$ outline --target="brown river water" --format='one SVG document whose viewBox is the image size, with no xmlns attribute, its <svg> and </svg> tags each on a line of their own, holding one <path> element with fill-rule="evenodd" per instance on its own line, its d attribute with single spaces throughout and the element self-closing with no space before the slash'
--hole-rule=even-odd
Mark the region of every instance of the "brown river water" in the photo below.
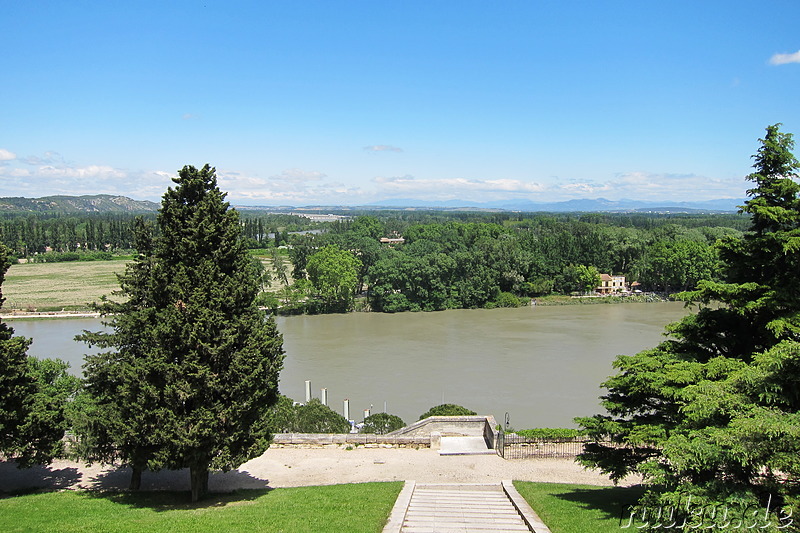
<svg viewBox="0 0 800 533">
<path fill-rule="evenodd" d="M 632 355 L 661 341 L 666 324 L 676 321 L 689 312 L 681 302 L 550 306 L 484 310 L 452 310 L 439 312 L 387 314 L 361 313 L 277 318 L 287 355 L 280 381 L 281 392 L 299 401 L 305 400 L 305 380 L 310 380 L 314 398 L 326 387 L 329 405 L 341 414 L 344 399 L 349 399 L 351 419 L 362 420 L 365 409 L 396 414 L 410 424 L 429 408 L 445 402 L 463 405 L 481 414 L 493 414 L 500 424 L 508 412 L 511 426 L 518 429 L 537 427 L 573 427 L 572 418 L 599 413 L 600 383 L 613 373 L 612 362 L 618 354 Z M 79 374 L 86 347 L 72 340 L 82 329 L 97 330 L 102 327 L 98 319 L 9 320 L 17 334 L 35 339 L 28 353 L 41 357 L 59 357 L 71 363 L 72 373 Z"/>
</svg>

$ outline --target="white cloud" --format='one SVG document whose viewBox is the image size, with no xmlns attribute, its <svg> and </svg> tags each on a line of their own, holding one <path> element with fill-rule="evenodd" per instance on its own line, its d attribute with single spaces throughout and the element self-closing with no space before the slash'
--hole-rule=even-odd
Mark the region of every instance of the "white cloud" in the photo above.
<svg viewBox="0 0 800 533">
<path fill-rule="evenodd" d="M 36 197 L 56 195 L 118 194 L 140 199 L 157 200 L 170 184 L 170 175 L 160 171 L 125 170 L 101 164 L 78 165 L 67 161 L 56 152 L 48 152 L 44 154 L 18 158 L 0 167 L 0 196 L 17 196 Z"/>
<path fill-rule="evenodd" d="M 370 152 L 403 152 L 403 149 L 401 148 L 389 145 L 373 145 L 369 146 L 365 146 L 363 149 Z"/>
<path fill-rule="evenodd" d="M 332 178 L 322 171 L 299 168 L 290 168 L 264 177 L 230 168 L 217 171 L 220 188 L 227 193 L 231 203 L 299 205 L 356 205 L 388 198 L 404 198 L 443 201 L 455 199 L 478 202 L 511 200 L 554 201 L 584 198 L 636 199 L 657 201 L 728 198 L 739 198 L 748 187 L 743 177 L 716 178 L 694 174 L 676 174 L 639 171 L 622 172 L 602 179 L 593 179 L 549 177 L 541 180 L 498 177 L 475 179 L 459 177 L 437 178 L 419 178 L 411 175 L 379 176 L 364 184 L 339 178 Z M 92 164 L 75 164 L 54 151 L 35 156 L 18 157 L 6 149 L 0 152 L 0 196 L 19 196 L 36 197 L 52 195 L 119 194 L 138 199 L 159 200 L 168 187 L 172 186 L 176 173 L 159 170 L 120 169 L 100 162 Z"/>
<path fill-rule="evenodd" d="M 746 186 L 743 178 L 722 179 L 693 174 L 656 173 L 637 171 L 616 174 L 613 178 L 605 182 L 585 181 L 578 180 L 556 185 L 548 189 L 550 195 L 571 198 L 589 198 L 604 197 L 610 199 L 621 199 L 625 198 L 658 201 L 664 200 L 683 201 L 736 197 L 741 196 Z"/>
<path fill-rule="evenodd" d="M 223 190 L 228 191 L 228 199 L 234 203 L 238 201 L 250 204 L 287 204 L 298 205 L 321 204 L 350 204 L 362 202 L 366 199 L 365 192 L 359 187 L 349 186 L 343 183 L 329 180 L 327 175 L 321 172 L 293 168 L 268 177 L 253 176 L 234 171 L 221 170 L 217 172 L 219 185 Z"/>
<path fill-rule="evenodd" d="M 379 194 L 386 194 L 394 196 L 401 195 L 426 194 L 428 199 L 432 195 L 437 199 L 450 199 L 455 198 L 469 200 L 493 199 L 503 195 L 516 195 L 536 193 L 543 191 L 547 188 L 540 183 L 509 179 L 497 179 L 483 180 L 460 178 L 428 179 L 416 179 L 412 176 L 382 177 L 377 177 L 372 180 L 379 186 Z M 486 197 L 487 193 L 490 197 Z"/>
<path fill-rule="evenodd" d="M 58 152 L 48 151 L 41 156 L 34 155 L 28 156 L 22 159 L 25 164 L 34 166 L 39 165 L 66 165 L 64 158 Z"/>
<path fill-rule="evenodd" d="M 800 63 L 800 50 L 794 53 L 775 54 L 770 58 L 769 63 L 772 65 L 780 65 L 794 63 Z"/>
<path fill-rule="evenodd" d="M 454 199 L 481 202 L 517 199 L 548 202 L 582 198 L 635 199 L 654 201 L 681 201 L 739 197 L 747 187 L 743 178 L 721 179 L 693 174 L 654 173 L 637 171 L 616 174 L 605 180 L 563 179 L 556 177 L 545 182 L 514 179 L 471 179 L 459 178 L 437 179 L 417 179 L 411 176 L 376 177 L 372 181 L 377 186 L 377 198 L 408 198 L 443 201 Z"/>
<path fill-rule="evenodd" d="M 121 170 L 113 168 L 109 166 L 97 165 L 91 165 L 84 167 L 58 166 L 45 165 L 38 168 L 38 175 L 45 178 L 52 177 L 65 179 L 76 178 L 80 180 L 91 179 L 98 179 L 102 180 L 113 179 L 122 179 L 127 177 L 127 174 Z"/>
</svg>

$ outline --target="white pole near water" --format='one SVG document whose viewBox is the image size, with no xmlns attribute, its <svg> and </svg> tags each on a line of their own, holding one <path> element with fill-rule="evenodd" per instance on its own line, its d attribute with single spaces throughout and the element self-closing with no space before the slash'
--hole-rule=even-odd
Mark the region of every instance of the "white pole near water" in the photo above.
<svg viewBox="0 0 800 533">
<path fill-rule="evenodd" d="M 345 399 L 344 402 L 343 407 L 343 411 L 345 419 L 350 420 L 350 412 L 349 399 Z"/>
<path fill-rule="evenodd" d="M 306 379 L 305 384 L 305 400 L 307 404 L 311 399 L 311 381 Z"/>
<path fill-rule="evenodd" d="M 322 404 L 327 406 L 328 404 L 328 399 L 327 388 L 322 388 L 321 390 L 321 394 L 320 399 Z"/>
</svg>

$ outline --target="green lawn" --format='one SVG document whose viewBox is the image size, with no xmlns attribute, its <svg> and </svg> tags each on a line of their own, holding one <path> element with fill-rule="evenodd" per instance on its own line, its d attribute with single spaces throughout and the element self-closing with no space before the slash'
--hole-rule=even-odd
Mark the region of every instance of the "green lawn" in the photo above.
<svg viewBox="0 0 800 533">
<path fill-rule="evenodd" d="M 196 504 L 189 503 L 189 494 L 185 492 L 163 492 L 121 493 L 64 491 L 11 496 L 0 499 L 0 532 L 49 532 L 58 533 L 81 532 L 173 532 L 182 531 L 219 533 L 245 531 L 272 532 L 381 532 L 402 486 L 402 482 L 391 482 L 274 489 L 270 490 L 242 490 L 229 494 L 214 495 Z"/>
<path fill-rule="evenodd" d="M 600 487 L 594 486 L 514 481 L 514 485 L 553 533 L 619 533 L 621 513 L 626 517 L 622 525 L 626 525 L 628 516 L 624 513 L 628 506 L 636 503 L 644 490 L 640 487 L 625 488 L 621 487 Z"/>
</svg>

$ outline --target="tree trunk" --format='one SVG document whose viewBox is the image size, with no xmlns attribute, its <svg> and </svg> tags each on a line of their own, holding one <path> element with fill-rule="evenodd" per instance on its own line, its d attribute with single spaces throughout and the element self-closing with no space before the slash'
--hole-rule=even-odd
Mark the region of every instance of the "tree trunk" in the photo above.
<svg viewBox="0 0 800 533">
<path fill-rule="evenodd" d="M 139 491 L 141 484 L 141 480 L 143 469 L 141 466 L 134 465 L 132 468 L 132 473 L 129 488 L 129 490 L 134 491 Z"/>
<path fill-rule="evenodd" d="M 208 490 L 208 481 L 209 473 L 207 464 L 203 464 L 201 465 L 193 465 L 190 467 L 191 489 L 191 502 L 196 502 L 207 494 Z"/>
</svg>

